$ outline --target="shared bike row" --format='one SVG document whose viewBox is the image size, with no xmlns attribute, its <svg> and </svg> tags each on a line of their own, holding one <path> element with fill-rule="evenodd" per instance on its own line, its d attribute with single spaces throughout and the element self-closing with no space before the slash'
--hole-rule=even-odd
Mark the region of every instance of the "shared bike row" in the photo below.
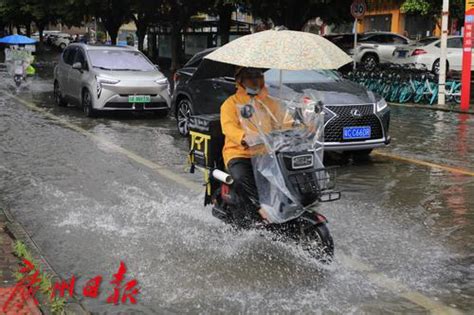
<svg viewBox="0 0 474 315">
<path fill-rule="evenodd" d="M 373 71 L 359 70 L 348 72 L 345 76 L 350 80 L 360 84 L 373 92 L 383 96 L 387 101 L 397 103 L 426 103 L 431 105 L 437 103 L 438 91 L 438 76 L 429 71 L 425 68 L 420 68 L 413 65 L 390 65 Z M 461 100 L 461 81 L 448 78 L 446 81 L 446 100 L 451 103 L 455 103 L 459 104 Z"/>
</svg>

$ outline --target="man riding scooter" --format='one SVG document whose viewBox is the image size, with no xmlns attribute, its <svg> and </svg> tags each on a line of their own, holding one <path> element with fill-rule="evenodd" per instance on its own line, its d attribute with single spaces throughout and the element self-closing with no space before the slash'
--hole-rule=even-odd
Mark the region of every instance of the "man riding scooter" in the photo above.
<svg viewBox="0 0 474 315">
<path fill-rule="evenodd" d="M 225 142 L 223 150 L 224 163 L 233 179 L 236 191 L 243 201 L 247 206 L 243 211 L 248 211 L 244 215 L 254 219 L 259 219 L 258 213 L 263 221 L 269 223 L 268 216 L 265 210 L 260 206 L 257 186 L 255 180 L 251 159 L 254 153 L 251 147 L 253 141 L 245 130 L 241 124 L 239 110 L 239 106 L 252 103 L 253 99 L 253 106 L 260 107 L 264 107 L 269 116 L 265 118 L 264 128 L 268 131 L 275 127 L 275 122 L 279 120 L 281 115 L 278 111 L 279 107 L 273 99 L 269 97 L 267 89 L 265 85 L 263 72 L 261 69 L 241 67 L 237 69 L 235 76 L 237 87 L 237 92 L 226 100 L 221 107 L 221 121 L 222 131 L 225 136 Z"/>
</svg>

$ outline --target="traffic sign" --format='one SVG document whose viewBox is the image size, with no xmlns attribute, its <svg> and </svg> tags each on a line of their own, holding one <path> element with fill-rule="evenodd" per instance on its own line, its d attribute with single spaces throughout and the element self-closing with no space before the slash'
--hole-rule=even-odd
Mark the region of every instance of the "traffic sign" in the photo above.
<svg viewBox="0 0 474 315">
<path fill-rule="evenodd" d="M 364 16 L 367 10 L 367 6 L 365 0 L 354 0 L 351 6 L 351 12 L 352 16 L 356 19 L 362 19 Z M 469 1 L 474 1 L 474 0 L 466 0 Z"/>
</svg>

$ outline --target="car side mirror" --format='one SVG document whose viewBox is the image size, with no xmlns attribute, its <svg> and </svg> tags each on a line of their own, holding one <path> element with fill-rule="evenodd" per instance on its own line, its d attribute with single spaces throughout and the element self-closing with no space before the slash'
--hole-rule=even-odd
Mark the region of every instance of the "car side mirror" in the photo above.
<svg viewBox="0 0 474 315">
<path fill-rule="evenodd" d="M 246 119 L 250 119 L 253 115 L 255 111 L 255 109 L 249 104 L 242 106 L 240 113 L 242 117 Z"/>
<path fill-rule="evenodd" d="M 76 70 L 82 71 L 83 70 L 83 66 L 81 62 L 75 62 L 74 64 L 73 62 L 72 68 Z"/>
</svg>

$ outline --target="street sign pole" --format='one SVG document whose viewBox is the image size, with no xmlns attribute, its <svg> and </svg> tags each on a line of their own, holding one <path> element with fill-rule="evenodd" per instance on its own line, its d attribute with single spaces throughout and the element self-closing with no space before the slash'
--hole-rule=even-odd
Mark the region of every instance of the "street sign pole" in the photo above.
<svg viewBox="0 0 474 315">
<path fill-rule="evenodd" d="M 471 73 L 472 54 L 472 50 L 474 27 L 474 0 L 466 0 L 465 23 L 464 27 L 463 50 L 462 73 L 461 104 L 461 110 L 465 111 L 469 110 L 470 104 Z"/>
<path fill-rule="evenodd" d="M 354 54 L 356 53 L 357 45 L 357 39 L 358 35 L 357 28 L 358 19 L 356 18 L 355 17 L 354 26 Z M 353 58 L 354 60 L 353 65 L 353 69 L 356 70 L 357 68 L 357 63 L 355 58 Z"/>
<path fill-rule="evenodd" d="M 448 23 L 449 9 L 449 0 L 443 0 L 442 15 L 442 23 L 441 46 L 441 54 L 439 64 L 439 78 L 438 83 L 439 81 L 438 94 L 438 104 L 443 105 L 445 104 L 445 94 L 446 88 L 445 84 L 446 80 L 446 68 L 447 46 Z"/>
<path fill-rule="evenodd" d="M 353 67 L 355 71 L 357 67 L 356 59 L 357 49 L 357 45 L 358 29 L 357 31 L 358 20 L 363 18 L 367 9 L 367 4 L 366 6 L 365 0 L 354 0 L 352 4 L 351 5 L 351 13 L 354 18 L 354 45 L 353 58 L 354 60 Z"/>
</svg>

